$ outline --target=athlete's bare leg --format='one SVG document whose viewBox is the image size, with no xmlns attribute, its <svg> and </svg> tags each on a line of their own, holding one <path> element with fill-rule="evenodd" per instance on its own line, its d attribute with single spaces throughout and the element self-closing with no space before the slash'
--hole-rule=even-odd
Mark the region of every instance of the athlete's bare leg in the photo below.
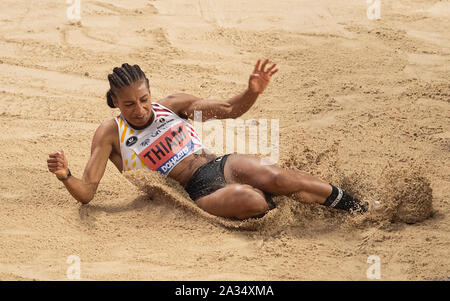
<svg viewBox="0 0 450 301">
<path fill-rule="evenodd" d="M 227 185 L 211 194 L 201 198 L 196 201 L 199 206 L 206 211 L 212 214 L 225 217 L 235 217 L 241 219 L 257 216 L 268 211 L 268 206 L 263 191 L 276 195 L 283 195 L 290 196 L 305 202 L 322 204 L 340 209 L 348 210 L 352 209 L 366 211 L 365 207 L 361 207 L 360 201 L 343 192 L 337 188 L 307 173 L 301 171 L 284 169 L 275 164 L 271 165 L 263 164 L 259 158 L 254 156 L 239 154 L 233 154 L 228 157 L 224 167 L 224 174 Z"/>
<path fill-rule="evenodd" d="M 196 202 L 199 207 L 211 214 L 218 216 L 232 218 L 244 219 L 260 215 L 268 211 L 268 207 L 262 191 L 245 184 L 229 184 L 224 187 L 206 196 L 199 198 Z"/>
<path fill-rule="evenodd" d="M 253 156 L 241 154 L 231 154 L 226 161 L 224 172 L 227 183 L 238 183 L 247 184 L 263 191 L 271 193 L 275 195 L 283 195 L 296 197 L 306 202 L 311 202 L 323 204 L 332 191 L 331 185 L 305 172 L 294 170 L 290 170 L 284 169 L 275 164 L 271 165 L 262 164 L 260 158 Z"/>
</svg>

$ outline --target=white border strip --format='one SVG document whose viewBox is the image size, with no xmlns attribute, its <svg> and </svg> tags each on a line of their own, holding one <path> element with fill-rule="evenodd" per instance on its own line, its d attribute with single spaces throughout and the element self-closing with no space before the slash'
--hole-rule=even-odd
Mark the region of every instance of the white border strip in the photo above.
<svg viewBox="0 0 450 301">
<path fill-rule="evenodd" d="M 338 204 L 341 199 L 343 195 L 343 193 L 342 189 L 338 188 L 337 187 L 338 191 L 338 195 L 331 205 L 329 206 L 334 208 L 337 204 Z"/>
</svg>

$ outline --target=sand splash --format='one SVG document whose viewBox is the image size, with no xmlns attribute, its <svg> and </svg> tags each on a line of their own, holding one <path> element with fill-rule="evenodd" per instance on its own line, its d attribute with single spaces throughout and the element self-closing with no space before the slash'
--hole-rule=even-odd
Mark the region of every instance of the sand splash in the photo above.
<svg viewBox="0 0 450 301">
<path fill-rule="evenodd" d="M 381 185 L 383 188 L 380 198 L 386 200 L 388 205 L 385 211 L 386 216 L 392 221 L 396 221 L 408 223 L 415 223 L 424 221 L 431 216 L 433 212 L 432 201 L 432 191 L 429 180 L 424 175 L 423 171 L 416 167 L 407 167 L 387 170 L 381 178 Z"/>
<path fill-rule="evenodd" d="M 301 232 L 305 234 L 332 231 L 341 228 L 352 228 L 385 227 L 389 224 L 398 222 L 411 223 L 421 222 L 432 215 L 432 191 L 428 180 L 416 168 L 385 169 L 381 175 L 376 190 L 371 180 L 362 172 L 335 178 L 335 183 L 349 192 L 363 199 L 372 198 L 380 200 L 383 205 L 375 212 L 367 213 L 363 215 L 351 214 L 338 210 L 329 209 L 319 205 L 305 204 L 291 198 L 283 196 L 273 198 L 278 207 L 261 218 L 252 218 L 245 220 L 236 220 L 214 216 L 200 209 L 189 197 L 186 191 L 175 181 L 162 175 L 157 172 L 144 170 L 128 171 L 124 173 L 139 189 L 148 195 L 150 199 L 154 201 L 170 203 L 176 208 L 192 213 L 213 223 L 229 229 L 255 231 L 263 235 L 273 236 L 281 232 Z M 337 172 L 337 168 L 335 164 L 333 169 Z"/>
</svg>

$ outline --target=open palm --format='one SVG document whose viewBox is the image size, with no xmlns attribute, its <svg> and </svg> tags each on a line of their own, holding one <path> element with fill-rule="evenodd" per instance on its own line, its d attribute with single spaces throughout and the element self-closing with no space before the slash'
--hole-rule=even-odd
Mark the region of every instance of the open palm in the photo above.
<svg viewBox="0 0 450 301">
<path fill-rule="evenodd" d="M 261 59 L 259 59 L 256 64 L 253 72 L 250 77 L 249 82 L 249 90 L 255 93 L 261 93 L 265 90 L 269 83 L 272 75 L 274 75 L 278 70 L 279 69 L 272 70 L 275 68 L 276 64 L 272 64 L 266 71 L 265 68 L 269 61 L 269 59 L 265 59 L 261 66 L 260 67 Z"/>
</svg>

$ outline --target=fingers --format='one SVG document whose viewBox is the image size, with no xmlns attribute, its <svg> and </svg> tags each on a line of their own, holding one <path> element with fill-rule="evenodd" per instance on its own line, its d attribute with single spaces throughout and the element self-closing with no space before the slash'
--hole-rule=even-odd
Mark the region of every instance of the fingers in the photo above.
<svg viewBox="0 0 450 301">
<path fill-rule="evenodd" d="M 58 157 L 65 157 L 64 151 L 62 149 L 61 151 L 57 151 L 59 152 L 49 154 L 49 157 L 53 158 Z"/>
<path fill-rule="evenodd" d="M 53 157 L 51 157 L 47 159 L 47 162 L 55 162 L 57 161 L 64 162 L 64 158 L 57 156 Z"/>
<path fill-rule="evenodd" d="M 63 149 L 62 151 L 57 151 L 59 152 L 49 154 L 49 156 L 47 160 L 47 166 L 49 171 L 51 172 L 55 172 L 65 168 L 66 164 L 66 162 Z"/>
<path fill-rule="evenodd" d="M 270 76 L 274 75 L 277 71 L 278 72 L 279 69 L 276 69 L 270 73 Z"/>
<path fill-rule="evenodd" d="M 264 71 L 265 67 L 269 61 L 269 59 L 265 59 L 262 65 L 261 66 L 260 72 L 261 71 L 262 72 L 266 72 Z"/>
<path fill-rule="evenodd" d="M 275 63 L 274 63 L 266 70 L 265 70 L 268 63 L 269 63 L 269 59 L 267 57 L 263 62 L 261 66 L 260 67 L 261 61 L 259 58 L 255 66 L 253 73 L 268 73 L 270 76 L 274 74 L 279 70 L 277 69 L 276 68 L 273 72 L 272 70 L 278 65 Z"/>
<path fill-rule="evenodd" d="M 276 68 L 274 67 L 278 64 L 275 63 L 273 65 L 272 63 L 272 67 L 271 65 L 267 70 L 267 72 L 269 72 L 274 68 Z"/>
<path fill-rule="evenodd" d="M 255 67 L 253 71 L 254 73 L 259 71 L 259 66 L 261 61 L 259 58 L 257 62 L 255 65 Z"/>
<path fill-rule="evenodd" d="M 65 165 L 63 161 L 59 160 L 55 160 L 53 162 L 53 160 L 51 161 L 47 160 L 47 166 L 50 167 L 64 167 L 64 165 Z"/>
<path fill-rule="evenodd" d="M 48 162 L 47 167 L 49 171 L 54 173 L 65 169 L 64 165 L 63 165 L 60 163 L 49 163 Z"/>
<path fill-rule="evenodd" d="M 47 160 L 47 164 L 55 164 L 57 163 L 64 164 L 64 160 L 58 158 L 56 159 L 49 159 Z"/>
</svg>

